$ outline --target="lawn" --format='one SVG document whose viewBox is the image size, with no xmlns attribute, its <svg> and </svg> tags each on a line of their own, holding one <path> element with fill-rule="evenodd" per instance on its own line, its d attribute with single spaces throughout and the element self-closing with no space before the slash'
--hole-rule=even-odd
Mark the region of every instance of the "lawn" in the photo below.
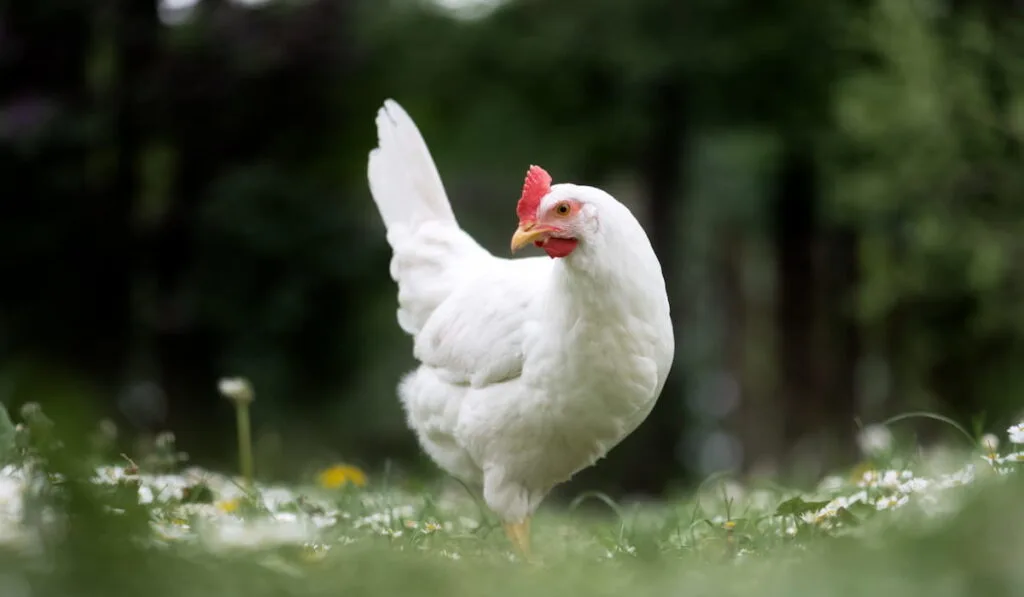
<svg viewBox="0 0 1024 597">
<path fill-rule="evenodd" d="M 4 597 L 158 595 L 277 596 L 300 595 L 555 595 L 874 595 L 927 596 L 1024 594 L 1024 487 L 1016 470 L 1022 430 L 1015 426 L 1001 434 L 1001 452 L 990 437 L 976 449 L 895 452 L 884 446 L 857 468 L 825 478 L 815 491 L 796 492 L 775 486 L 745 487 L 724 475 L 710 478 L 692 495 L 657 503 L 618 504 L 600 495 L 583 495 L 569 507 L 543 507 L 533 525 L 534 560 L 524 562 L 513 553 L 498 523 L 469 492 L 449 481 L 418 492 L 341 463 L 299 486 L 266 485 L 177 463 L 171 437 L 162 438 L 163 460 L 97 462 L 83 445 L 65 445 L 58 430 L 36 409 L 29 409 L 18 428 L 0 424 L 0 441 L 8 463 L 0 471 L 0 594 Z"/>
</svg>

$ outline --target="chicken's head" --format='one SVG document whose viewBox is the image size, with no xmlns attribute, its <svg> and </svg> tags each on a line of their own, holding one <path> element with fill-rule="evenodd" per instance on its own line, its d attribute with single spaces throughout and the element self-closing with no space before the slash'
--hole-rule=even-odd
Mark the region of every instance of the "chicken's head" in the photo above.
<svg viewBox="0 0 1024 597">
<path fill-rule="evenodd" d="M 573 187 L 573 185 L 558 185 L 552 188 L 550 175 L 541 167 L 534 165 L 529 168 L 517 207 L 519 225 L 511 240 L 511 248 L 514 252 L 531 243 L 541 248 L 552 258 L 567 257 L 576 249 L 580 241 L 593 226 L 594 218 L 585 201 L 571 193 L 560 192 L 559 187 Z"/>
</svg>

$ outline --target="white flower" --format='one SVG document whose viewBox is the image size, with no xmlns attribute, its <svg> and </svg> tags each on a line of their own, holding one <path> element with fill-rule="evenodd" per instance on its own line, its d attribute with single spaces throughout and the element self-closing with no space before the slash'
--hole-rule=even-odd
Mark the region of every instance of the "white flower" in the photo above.
<svg viewBox="0 0 1024 597">
<path fill-rule="evenodd" d="M 91 478 L 92 482 L 102 484 L 115 485 L 123 480 L 136 478 L 135 474 L 128 474 L 124 466 L 101 466 L 96 469 L 96 474 Z"/>
<path fill-rule="evenodd" d="M 181 475 L 139 475 L 140 487 L 139 489 L 140 499 L 144 496 L 143 487 L 149 492 L 150 501 L 155 501 L 166 502 L 172 500 L 179 500 L 183 499 L 186 488 L 194 484 Z M 148 503 L 145 500 L 140 503 Z"/>
<path fill-rule="evenodd" d="M 296 497 L 291 490 L 283 487 L 267 487 L 261 491 L 261 495 L 263 502 L 270 511 L 278 511 L 282 506 L 296 501 Z"/>
<path fill-rule="evenodd" d="M 219 547 L 240 548 L 256 548 L 286 544 L 305 544 L 315 539 L 305 525 L 281 520 L 269 519 L 262 519 L 251 522 L 243 522 L 236 518 L 224 517 L 212 526 L 211 532 L 207 535 L 212 544 Z"/>
<path fill-rule="evenodd" d="M 316 514 L 311 516 L 312 523 L 319 528 L 331 527 L 337 524 L 337 518 L 335 515 L 327 514 Z"/>
<path fill-rule="evenodd" d="M 905 505 L 909 500 L 909 496 L 897 494 L 880 498 L 875 505 L 878 510 L 894 509 Z"/>
<path fill-rule="evenodd" d="M 980 443 L 981 447 L 989 453 L 991 454 L 997 452 L 999 445 L 999 438 L 995 435 L 990 433 L 982 436 Z"/>
<path fill-rule="evenodd" d="M 862 491 L 852 496 L 840 496 L 832 500 L 822 508 L 816 512 L 803 512 L 800 517 L 806 524 L 824 524 L 828 526 L 838 514 L 839 510 L 843 508 L 847 508 L 854 503 L 862 500 L 866 501 L 867 497 L 866 492 Z"/>
<path fill-rule="evenodd" d="M 31 551 L 39 550 L 39 537 L 37 533 L 31 531 L 22 524 L 23 510 L 23 494 L 25 490 L 27 480 L 24 472 L 12 466 L 7 466 L 0 470 L 0 545 Z M 52 515 L 48 517 L 44 516 L 44 521 L 52 523 Z"/>
<path fill-rule="evenodd" d="M 856 484 L 860 487 L 866 487 L 873 488 L 878 485 L 879 477 L 879 473 L 874 470 L 863 471 L 861 478 Z"/>
<path fill-rule="evenodd" d="M 0 526 L 19 523 L 22 517 L 24 482 L 12 467 L 5 467 L 0 474 Z"/>
<path fill-rule="evenodd" d="M 354 526 L 358 528 L 366 526 L 379 530 L 388 528 L 399 519 L 411 518 L 414 514 L 415 510 L 412 505 L 405 505 L 369 515 L 361 518 L 354 522 Z"/>
<path fill-rule="evenodd" d="M 941 476 L 937 484 L 938 488 L 943 489 L 965 485 L 974 481 L 975 475 L 975 467 L 969 464 L 962 469 L 953 473 Z"/>
<path fill-rule="evenodd" d="M 906 494 L 924 491 L 931 485 L 931 481 L 923 478 L 914 478 L 904 483 L 903 483 L 897 488 L 900 493 Z"/>
<path fill-rule="evenodd" d="M 220 380 L 218 386 L 220 393 L 230 400 L 241 403 L 249 403 L 253 401 L 254 397 L 253 391 L 251 385 L 247 379 L 239 377 L 235 378 L 224 378 Z"/>
<path fill-rule="evenodd" d="M 999 464 L 1003 464 L 1009 462 L 1024 462 L 1024 452 L 1012 452 L 1014 453 L 1009 453 L 996 459 Z"/>
<path fill-rule="evenodd" d="M 848 508 L 853 504 L 858 502 L 867 503 L 868 498 L 866 490 L 862 490 L 850 496 L 839 496 L 832 501 L 828 506 L 833 506 L 837 510 L 840 508 Z"/>
<path fill-rule="evenodd" d="M 905 482 L 914 478 L 913 472 L 906 470 L 900 471 L 891 469 L 882 472 L 871 470 L 865 471 L 857 484 L 860 488 L 882 488 L 895 489 Z"/>
<path fill-rule="evenodd" d="M 1024 421 L 1008 428 L 1009 439 L 1011 443 L 1018 444 L 1024 444 Z"/>
<path fill-rule="evenodd" d="M 891 432 L 886 426 L 878 424 L 873 424 L 865 427 L 858 433 L 857 440 L 859 446 L 862 452 L 868 456 L 878 456 L 889 452 L 893 443 L 893 437 Z"/>
<path fill-rule="evenodd" d="M 427 534 L 433 533 L 442 530 L 443 527 L 435 521 L 428 521 L 423 524 L 421 531 L 422 533 Z"/>
<path fill-rule="evenodd" d="M 211 520 L 218 519 L 223 517 L 223 513 L 215 504 L 201 503 L 186 503 L 178 506 L 175 511 L 183 517 L 187 517 L 194 516 L 201 519 Z"/>
<path fill-rule="evenodd" d="M 881 480 L 880 478 L 878 485 L 885 488 L 895 488 L 899 486 L 904 477 L 903 472 L 894 470 L 888 470 L 883 473 Z"/>
<path fill-rule="evenodd" d="M 288 523 L 295 523 L 298 521 L 298 517 L 295 513 L 291 512 L 278 512 L 273 515 L 276 520 L 281 522 Z"/>
</svg>

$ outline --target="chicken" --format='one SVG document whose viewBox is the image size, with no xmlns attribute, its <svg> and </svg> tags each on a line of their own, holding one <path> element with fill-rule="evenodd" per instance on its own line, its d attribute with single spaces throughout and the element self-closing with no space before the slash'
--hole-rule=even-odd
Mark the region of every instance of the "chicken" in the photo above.
<svg viewBox="0 0 1024 597">
<path fill-rule="evenodd" d="M 495 257 L 459 227 L 428 148 L 414 122 L 396 102 L 387 100 L 376 116 L 379 144 L 368 156 L 368 181 L 393 253 L 389 270 L 398 287 L 397 323 L 414 338 L 413 351 L 419 365 L 398 383 L 398 393 L 409 424 L 425 452 L 446 472 L 481 490 L 485 502 L 501 519 L 512 543 L 529 555 L 529 519 L 552 488 L 603 457 L 647 417 L 662 390 L 675 354 L 668 299 L 660 264 L 641 225 L 625 206 L 597 187 L 551 183 L 551 177 L 539 166 L 530 167 L 516 208 L 519 224 L 511 239 L 512 253 L 533 243 L 549 255 L 515 259 Z"/>
</svg>

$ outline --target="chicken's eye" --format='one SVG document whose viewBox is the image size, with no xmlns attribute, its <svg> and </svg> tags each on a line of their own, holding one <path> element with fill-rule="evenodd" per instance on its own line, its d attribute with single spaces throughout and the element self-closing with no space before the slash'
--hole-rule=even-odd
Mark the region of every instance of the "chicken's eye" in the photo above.
<svg viewBox="0 0 1024 597">
<path fill-rule="evenodd" d="M 569 214 L 571 210 L 569 204 L 565 203 L 561 203 L 556 206 L 555 210 L 558 215 L 564 216 Z"/>
</svg>

